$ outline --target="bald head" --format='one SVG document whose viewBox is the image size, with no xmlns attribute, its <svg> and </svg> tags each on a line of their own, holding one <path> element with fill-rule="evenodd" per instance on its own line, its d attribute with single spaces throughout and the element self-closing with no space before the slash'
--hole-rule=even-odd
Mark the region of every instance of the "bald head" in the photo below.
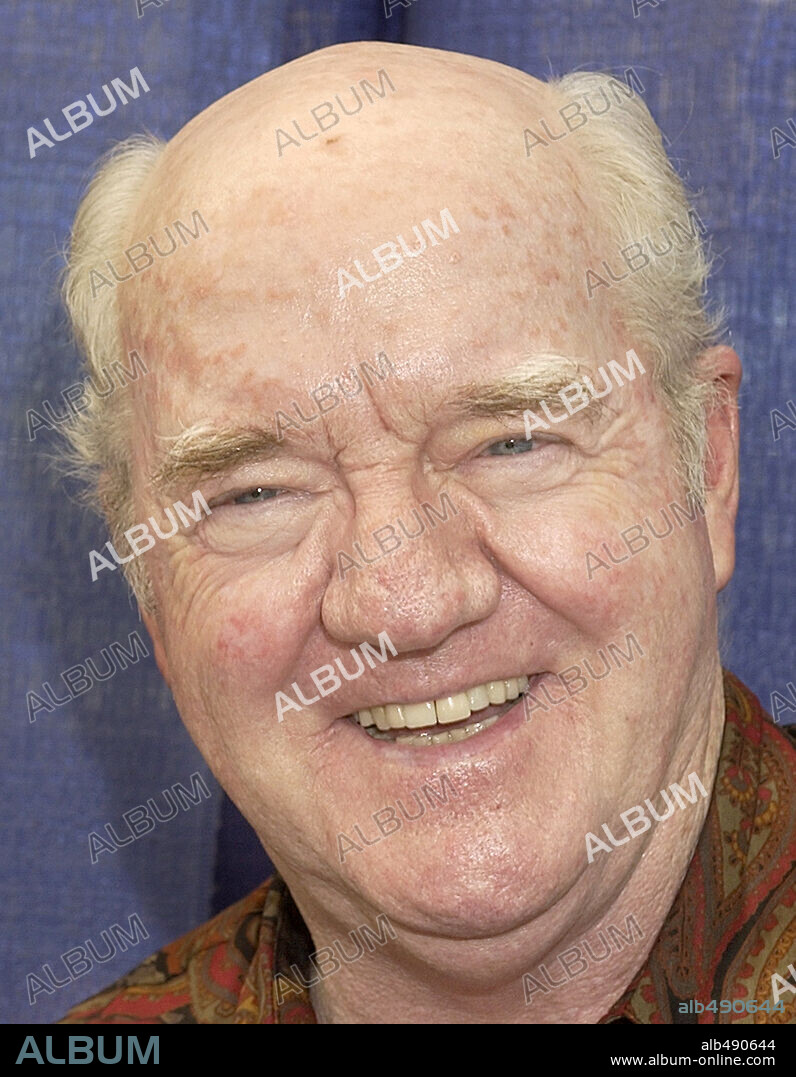
<svg viewBox="0 0 796 1077">
<path fill-rule="evenodd" d="M 120 291 L 121 308 L 132 338 L 143 344 L 178 316 L 193 345 L 210 306 L 221 317 L 247 298 L 260 312 L 268 308 L 274 346 L 296 317 L 324 333 L 333 321 L 344 343 L 367 310 L 377 351 L 395 329 L 396 312 L 427 318 L 428 287 L 445 273 L 444 301 L 459 306 L 480 301 L 484 287 L 515 295 L 517 267 L 501 256 L 487 271 L 485 253 L 495 241 L 521 249 L 522 275 L 534 279 L 534 318 L 539 325 L 561 326 L 566 287 L 601 250 L 599 206 L 589 203 L 588 173 L 572 145 L 529 160 L 524 151 L 523 128 L 560 107 L 560 95 L 535 79 L 492 61 L 410 46 L 358 42 L 324 49 L 265 74 L 212 105 L 173 137 L 142 190 L 126 227 L 130 244 L 199 209 L 212 234 L 206 241 L 179 252 L 180 270 L 165 260 Z M 446 208 L 459 226 L 460 236 L 450 247 L 404 263 L 400 271 L 362 287 L 340 288 L 340 270 L 357 278 L 356 260 L 367 277 L 370 251 L 401 236 L 418 248 L 412 230 L 428 219 L 437 222 Z M 464 261 L 473 268 L 483 262 L 483 273 L 461 274 Z M 541 346 L 552 348 L 552 338 L 545 331 Z"/>
<path fill-rule="evenodd" d="M 189 179 L 196 197 L 208 190 L 223 198 L 237 199 L 247 183 L 270 181 L 287 186 L 305 175 L 349 178 L 341 168 L 362 178 L 396 167 L 404 174 L 431 162 L 446 177 L 468 167 L 484 141 L 505 146 L 505 159 L 516 161 L 522 154 L 522 131 L 529 121 L 560 107 L 560 95 L 543 83 L 509 67 L 475 57 L 406 45 L 363 42 L 332 46 L 310 54 L 260 76 L 216 102 L 188 123 L 170 142 L 152 182 L 179 209 Z"/>
</svg>

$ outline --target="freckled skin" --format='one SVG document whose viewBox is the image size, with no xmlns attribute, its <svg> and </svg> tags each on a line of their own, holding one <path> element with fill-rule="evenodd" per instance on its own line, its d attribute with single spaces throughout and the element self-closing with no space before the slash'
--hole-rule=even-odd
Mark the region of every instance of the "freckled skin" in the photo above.
<svg viewBox="0 0 796 1077">
<path fill-rule="evenodd" d="M 640 967 L 675 896 L 707 808 L 706 800 L 588 865 L 584 836 L 694 770 L 710 789 L 724 720 L 714 598 L 731 576 L 737 489 L 737 356 L 723 347 L 706 356 L 731 390 L 732 404 L 712 415 L 708 514 L 588 582 L 585 555 L 674 500 L 684 504 L 664 415 L 648 375 L 611 391 L 607 424 L 597 428 L 567 420 L 529 454 L 486 456 L 488 445 L 525 434 L 522 421 L 454 423 L 446 409 L 455 390 L 509 370 L 531 352 L 554 351 L 578 357 L 594 371 L 634 347 L 648 370 L 649 358 L 623 327 L 620 287 L 585 303 L 582 277 L 607 242 L 575 136 L 527 160 L 522 127 L 562 105 L 549 87 L 489 61 L 412 47 L 358 42 L 320 51 L 260 77 L 208 108 L 173 139 L 129 220 L 130 243 L 198 207 L 211 231 L 118 290 L 126 344 L 142 348 L 153 371 L 135 390 L 135 423 L 131 438 L 138 520 L 161 504 L 147 481 L 161 439 L 197 422 L 272 425 L 275 412 L 299 400 L 310 414 L 309 389 L 385 351 L 397 373 L 304 427 L 284 463 L 251 464 L 233 478 L 202 483 L 206 499 L 258 485 L 293 491 L 275 503 L 218 507 L 192 536 L 181 534 L 146 553 L 159 609 L 146 620 L 159 661 L 190 734 L 285 876 L 319 947 L 386 912 L 399 938 L 323 982 L 314 999 L 326 1020 L 595 1022 Z M 340 717 L 372 703 L 431 698 L 491 679 L 565 668 L 628 636 L 632 631 L 646 654 L 545 714 L 444 749 L 383 750 Z M 622 925 L 633 914 L 646 939 L 525 1008 L 521 976 L 606 924 Z M 400 653 L 310 708 L 278 723 L 274 696 L 338 656 L 351 668 L 350 648 L 384 631 Z M 412 246 L 412 227 L 448 207 L 461 231 L 341 300 L 336 272 L 401 233 Z M 309 131 L 308 110 L 384 67 L 397 90 L 342 121 L 332 135 L 277 153 L 274 131 L 294 118 Z M 412 527 L 412 508 L 447 493 L 459 513 L 364 570 L 338 576 L 336 555 L 399 517 Z M 374 833 L 373 813 L 400 800 L 413 812 L 413 791 L 446 773 L 459 794 L 374 845 L 338 858 L 338 834 Z"/>
</svg>

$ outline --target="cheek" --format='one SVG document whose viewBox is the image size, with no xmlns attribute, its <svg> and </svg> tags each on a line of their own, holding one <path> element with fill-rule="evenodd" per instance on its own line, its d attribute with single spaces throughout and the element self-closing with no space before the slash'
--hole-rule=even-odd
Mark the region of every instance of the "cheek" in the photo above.
<svg viewBox="0 0 796 1077">
<path fill-rule="evenodd" d="M 276 601 L 274 594 L 264 583 L 254 588 L 250 579 L 224 591 L 223 598 L 218 591 L 196 591 L 184 617 L 171 625 L 169 662 L 180 673 L 170 686 L 184 724 L 225 788 L 241 792 L 240 778 L 245 766 L 260 768 L 253 755 L 245 765 L 241 752 L 248 752 L 253 734 L 262 739 L 274 734 L 275 692 L 284 689 L 295 677 L 296 656 L 301 650 L 305 638 L 287 603 Z"/>
<path fill-rule="evenodd" d="M 694 522 L 675 523 L 667 537 L 657 538 L 644 521 L 647 517 L 660 535 L 668 529 L 649 504 L 622 504 L 597 498 L 571 506 L 562 498 L 558 505 L 550 503 L 526 513 L 521 521 L 514 520 L 511 527 L 496 528 L 491 540 L 495 552 L 512 578 L 542 605 L 595 639 L 647 622 L 656 638 L 676 621 L 680 638 L 689 639 L 689 620 L 699 624 L 704 612 L 704 590 L 700 585 L 708 569 L 699 514 Z"/>
<path fill-rule="evenodd" d="M 258 592 L 249 589 L 232 608 L 210 612 L 205 623 L 208 627 L 205 650 L 201 658 L 213 672 L 219 686 L 233 697 L 255 691 L 260 695 L 264 689 L 274 690 L 284 682 L 294 665 L 304 639 L 300 626 L 286 604 L 279 604 L 272 592 L 269 601 L 264 594 L 258 598 Z"/>
<path fill-rule="evenodd" d="M 261 579 L 255 581 L 249 576 L 219 590 L 211 587 L 192 589 L 192 595 L 183 612 L 171 625 L 168 646 L 170 664 L 184 673 L 192 672 L 204 705 L 213 709 L 219 700 L 243 700 L 247 696 L 256 696 L 261 706 L 265 694 L 273 703 L 273 693 L 287 679 L 306 638 L 304 616 L 298 616 L 292 604 L 268 585 L 268 573 L 264 572 Z"/>
<path fill-rule="evenodd" d="M 265 669 L 267 663 L 278 662 L 280 641 L 285 641 L 285 633 L 273 617 L 266 616 L 263 610 L 253 604 L 247 609 L 235 609 L 216 617 L 213 623 L 212 637 L 209 641 L 210 650 L 209 659 L 212 667 L 222 670 L 242 670 Z"/>
</svg>

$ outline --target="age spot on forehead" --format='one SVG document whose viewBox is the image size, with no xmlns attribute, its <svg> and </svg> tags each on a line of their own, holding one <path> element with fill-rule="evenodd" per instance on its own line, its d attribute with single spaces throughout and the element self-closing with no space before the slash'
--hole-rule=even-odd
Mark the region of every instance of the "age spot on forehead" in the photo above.
<svg viewBox="0 0 796 1077">
<path fill-rule="evenodd" d="M 519 216 L 512 205 L 505 200 L 501 200 L 496 207 L 498 217 L 504 220 L 516 220 L 520 219 Z"/>
<path fill-rule="evenodd" d="M 551 265 L 546 268 L 538 271 L 537 276 L 540 283 L 544 285 L 548 285 L 554 282 L 560 281 L 561 277 L 557 269 Z"/>
</svg>

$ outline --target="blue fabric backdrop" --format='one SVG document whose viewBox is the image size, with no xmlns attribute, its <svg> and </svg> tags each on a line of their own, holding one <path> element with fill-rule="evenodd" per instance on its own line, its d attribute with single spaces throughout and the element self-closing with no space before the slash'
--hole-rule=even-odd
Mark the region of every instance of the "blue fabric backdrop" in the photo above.
<svg viewBox="0 0 796 1077">
<path fill-rule="evenodd" d="M 645 98 L 672 144 L 682 174 L 706 195 L 697 206 L 719 254 L 712 291 L 729 309 L 733 343 L 745 362 L 741 509 L 738 527 L 738 569 L 725 598 L 729 637 L 723 660 L 770 706 L 770 695 L 794 681 L 792 587 L 794 512 L 792 492 L 796 431 L 786 428 L 774 440 L 770 414 L 796 397 L 786 359 L 794 250 L 790 238 L 792 146 L 772 152 L 771 127 L 787 132 L 793 99 L 794 17 L 777 0 L 670 0 L 633 12 L 633 0 L 417 0 L 385 17 L 382 0 L 225 0 L 164 0 L 137 17 L 136 0 L 3 0 L 0 63 L 3 90 L 2 147 L 3 440 L 4 512 L 2 577 L 4 820 L 0 911 L 3 981 L 0 1021 L 52 1021 L 70 1006 L 260 882 L 268 865 L 253 836 L 211 777 L 183 728 L 150 656 L 30 723 L 25 694 L 56 682 L 61 671 L 142 628 L 118 573 L 94 587 L 86 575 L 86 551 L 104 542 L 103 527 L 67 497 L 48 471 L 46 457 L 56 435 L 44 429 L 29 439 L 25 413 L 78 379 L 77 357 L 67 338 L 55 286 L 59 259 L 81 188 L 96 158 L 114 141 L 145 128 L 168 137 L 209 103 L 266 70 L 327 44 L 358 39 L 393 40 L 482 55 L 542 76 L 578 68 L 635 68 L 646 86 Z M 60 116 L 62 107 L 139 66 L 151 91 L 30 160 L 25 129 Z M 121 814 L 199 771 L 213 794 L 125 848 L 90 859 L 87 835 L 109 822 L 124 833 Z M 63 980 L 59 955 L 92 939 L 101 948 L 101 931 L 137 913 L 150 937 L 29 1003 L 25 977 L 47 965 Z"/>
</svg>

